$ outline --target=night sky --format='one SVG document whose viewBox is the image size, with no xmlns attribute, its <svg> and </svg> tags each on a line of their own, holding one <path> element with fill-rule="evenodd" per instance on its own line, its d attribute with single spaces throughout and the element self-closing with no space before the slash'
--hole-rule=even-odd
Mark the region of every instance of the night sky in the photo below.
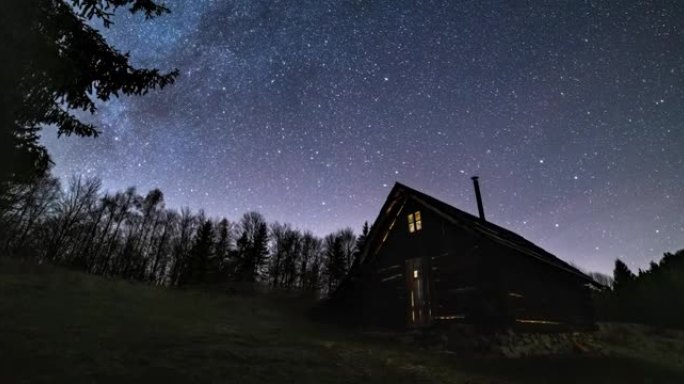
<svg viewBox="0 0 684 384">
<path fill-rule="evenodd" d="M 234 220 L 248 210 L 260 210 L 269 221 L 284 221 L 321 235 L 349 225 L 358 231 L 365 220 L 373 221 L 393 184 L 397 180 L 474 214 L 477 210 L 470 176 L 479 174 L 487 218 L 524 236 L 562 258 L 589 270 L 610 272 L 616 256 L 638 269 L 665 252 L 684 248 L 684 5 L 677 1 L 416 1 L 230 0 L 167 1 L 173 13 L 145 23 L 142 16 L 119 11 L 112 29 L 103 32 L 109 42 L 122 51 L 130 51 L 134 65 L 181 70 L 175 85 L 143 97 L 115 99 L 101 105 L 93 120 L 102 130 L 100 138 L 56 138 L 55 130 L 46 130 L 43 139 L 56 162 L 55 175 L 87 174 L 102 177 L 106 189 L 119 190 L 134 184 L 142 192 L 161 187 L 169 207 L 187 206 Z"/>
</svg>

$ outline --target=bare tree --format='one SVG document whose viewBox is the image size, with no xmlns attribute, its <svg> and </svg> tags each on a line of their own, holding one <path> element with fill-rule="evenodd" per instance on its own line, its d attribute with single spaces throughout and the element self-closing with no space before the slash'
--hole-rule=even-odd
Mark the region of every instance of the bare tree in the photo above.
<svg viewBox="0 0 684 384">
<path fill-rule="evenodd" d="M 114 250 L 117 244 L 122 224 L 126 221 L 130 213 L 130 209 L 133 203 L 138 196 L 134 187 L 130 187 L 123 193 L 117 193 L 112 203 L 111 213 L 114 223 L 114 230 L 110 233 L 106 242 L 106 246 L 102 241 L 98 246 L 98 251 L 100 246 L 104 246 L 105 253 L 100 268 L 100 274 L 108 274 L 113 272 L 111 262 Z M 106 234 L 106 231 L 103 235 L 103 241 Z"/>
<path fill-rule="evenodd" d="M 171 247 L 172 239 L 176 236 L 179 219 L 179 215 L 175 211 L 167 210 L 162 213 L 162 226 L 161 235 L 157 243 L 152 266 L 150 273 L 150 279 L 157 284 L 163 284 L 166 280 L 168 278 L 166 268 L 170 261 Z"/>
<path fill-rule="evenodd" d="M 101 183 L 99 179 L 95 178 L 83 178 L 79 176 L 71 177 L 67 190 L 60 197 L 57 203 L 56 214 L 56 224 L 47 249 L 45 256 L 48 260 L 59 261 L 68 256 L 61 254 L 66 247 L 72 230 L 85 218 L 85 216 L 95 203 Z"/>
<path fill-rule="evenodd" d="M 1 220 L 6 223 L 3 227 L 5 231 L 4 236 L 7 238 L 4 245 L 7 252 L 14 253 L 23 248 L 27 239 L 38 223 L 47 218 L 47 217 L 56 206 L 56 202 L 60 192 L 60 185 L 58 179 L 47 176 L 37 179 L 35 183 L 18 188 L 13 191 L 18 195 L 12 199 L 13 203 L 5 212 L 5 216 Z"/>
<path fill-rule="evenodd" d="M 171 284 L 177 284 L 187 266 L 187 260 L 191 244 L 191 240 L 194 235 L 197 219 L 191 212 L 189 208 L 182 208 L 178 225 L 178 235 L 175 239 L 173 247 L 173 252 L 172 269 L 170 279 Z"/>
<path fill-rule="evenodd" d="M 351 228 L 347 227 L 337 232 L 337 236 L 338 236 L 341 243 L 342 253 L 343 251 L 345 262 L 345 272 L 347 272 L 351 265 L 356 251 L 356 236 Z"/>
<path fill-rule="evenodd" d="M 234 260 L 233 260 L 235 231 L 234 226 L 227 219 L 223 218 L 216 225 L 217 238 L 216 241 L 214 254 L 217 260 L 219 271 L 224 280 L 233 276 L 235 271 Z"/>
<path fill-rule="evenodd" d="M 318 292 L 321 288 L 321 266 L 323 255 L 323 244 L 321 240 L 308 231 L 302 237 L 302 246 L 299 273 L 300 287 L 306 291 L 311 292 Z"/>
<path fill-rule="evenodd" d="M 241 235 L 237 241 L 237 247 L 236 254 L 238 258 L 237 278 L 244 281 L 254 282 L 262 272 L 262 269 L 266 264 L 268 256 L 268 234 L 267 225 L 262 215 L 256 212 L 248 212 L 243 215 L 239 225 Z"/>
<path fill-rule="evenodd" d="M 140 208 L 142 217 L 139 227 L 136 231 L 137 237 L 134 242 L 133 249 L 133 256 L 136 261 L 135 272 L 142 278 L 147 266 L 148 261 L 147 246 L 146 241 L 148 236 L 153 236 L 159 224 L 159 210 L 163 209 L 163 193 L 158 189 L 152 189 L 141 202 Z"/>
<path fill-rule="evenodd" d="M 195 214 L 186 207 L 179 212 L 164 208 L 163 193 L 156 188 L 142 197 L 133 186 L 122 192 L 99 194 L 100 183 L 98 179 L 75 176 L 70 179 L 65 190 L 61 189 L 57 179 L 46 177 L 22 186 L 4 188 L 3 203 L 0 212 L 0 244 L 6 250 L 24 249 L 30 257 L 62 263 L 97 274 L 112 275 L 164 285 L 171 285 L 187 282 L 211 282 L 231 279 L 252 282 L 262 282 L 277 287 L 302 289 L 311 292 L 319 292 L 323 286 L 329 291 L 334 289 L 347 272 L 355 251 L 356 236 L 349 228 L 331 234 L 323 241 L 309 232 L 303 233 L 288 224 L 274 223 L 269 225 L 260 213 L 246 212 L 235 224 L 225 219 L 208 219 L 201 210 Z"/>
</svg>

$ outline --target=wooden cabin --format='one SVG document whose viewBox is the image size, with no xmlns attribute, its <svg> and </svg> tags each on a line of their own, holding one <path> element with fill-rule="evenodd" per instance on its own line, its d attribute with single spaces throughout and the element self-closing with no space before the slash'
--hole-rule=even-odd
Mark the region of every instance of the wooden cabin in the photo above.
<svg viewBox="0 0 684 384">
<path fill-rule="evenodd" d="M 600 286 L 584 273 L 520 236 L 485 220 L 477 179 L 474 179 L 480 217 L 469 214 L 423 193 L 398 183 L 392 189 L 371 230 L 361 255 L 346 278 L 332 295 L 330 303 L 341 311 L 335 311 L 358 323 L 392 328 L 425 327 L 453 322 L 498 326 L 546 325 L 576 328 L 592 327 L 594 323 L 590 291 Z"/>
</svg>

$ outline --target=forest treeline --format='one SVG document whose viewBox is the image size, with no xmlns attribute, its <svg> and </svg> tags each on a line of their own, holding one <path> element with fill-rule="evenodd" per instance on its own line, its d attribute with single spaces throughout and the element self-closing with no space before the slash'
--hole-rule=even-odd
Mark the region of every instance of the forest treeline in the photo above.
<svg viewBox="0 0 684 384">
<path fill-rule="evenodd" d="M 596 295 L 595 302 L 598 316 L 600 320 L 631 322 L 660 326 L 684 328 L 684 248 L 674 253 L 665 253 L 662 259 L 658 262 L 651 262 L 649 268 L 633 273 L 624 262 L 618 259 L 615 263 L 612 286 L 608 289 Z"/>
<path fill-rule="evenodd" d="M 177 210 L 165 208 L 163 191 L 154 189 L 142 195 L 133 187 L 114 193 L 102 192 L 100 179 L 74 176 L 64 186 L 54 177 L 46 175 L 29 184 L 18 184 L 5 188 L 0 199 L 0 248 L 4 255 L 58 264 L 105 276 L 114 276 L 161 285 L 177 285 L 228 282 L 255 282 L 281 288 L 293 288 L 319 295 L 332 291 L 346 274 L 360 250 L 368 231 L 368 224 L 364 225 L 362 233 L 357 237 L 352 229 L 345 228 L 321 238 L 286 223 L 269 223 L 259 212 L 248 212 L 236 221 L 209 217 L 203 211 L 193 212 L 187 208 Z"/>
<path fill-rule="evenodd" d="M 189 208 L 170 209 L 165 206 L 163 193 L 158 188 L 141 195 L 134 187 L 112 193 L 102 191 L 100 179 L 88 177 L 72 177 L 63 184 L 50 174 L 38 178 L 32 183 L 5 184 L 0 190 L 0 255 L 58 264 L 100 275 L 129 279 L 169 286 L 234 282 L 257 283 L 277 288 L 294 289 L 322 297 L 335 289 L 357 259 L 369 231 L 367 222 L 358 237 L 351 228 L 342 229 L 322 237 L 298 229 L 287 223 L 269 222 L 258 212 L 247 212 L 235 221 L 207 216 L 203 211 L 192 212 Z M 632 273 L 624 262 L 616 260 L 613 278 L 597 273 L 589 274 L 608 288 L 594 295 L 598 320 L 632 322 L 663 326 L 684 327 L 684 249 L 673 253 L 666 253 L 660 261 L 651 263 L 648 269 Z"/>
</svg>

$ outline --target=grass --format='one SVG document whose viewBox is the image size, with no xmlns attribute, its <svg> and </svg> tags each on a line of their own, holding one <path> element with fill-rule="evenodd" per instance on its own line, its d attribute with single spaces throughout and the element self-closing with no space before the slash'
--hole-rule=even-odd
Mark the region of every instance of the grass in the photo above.
<svg viewBox="0 0 684 384">
<path fill-rule="evenodd" d="M 580 355 L 519 358 L 465 358 L 434 349 L 422 349 L 399 341 L 312 323 L 305 316 L 305 303 L 291 298 L 269 295 L 237 296 L 210 291 L 166 289 L 97 277 L 49 266 L 40 266 L 0 260 L 0 383 L 118 383 L 122 382 L 273 383 L 576 383 L 684 383 L 684 336 L 674 331 L 655 331 L 640 327 L 605 325 L 597 337 L 605 346 L 607 353 L 599 356 Z"/>
</svg>

